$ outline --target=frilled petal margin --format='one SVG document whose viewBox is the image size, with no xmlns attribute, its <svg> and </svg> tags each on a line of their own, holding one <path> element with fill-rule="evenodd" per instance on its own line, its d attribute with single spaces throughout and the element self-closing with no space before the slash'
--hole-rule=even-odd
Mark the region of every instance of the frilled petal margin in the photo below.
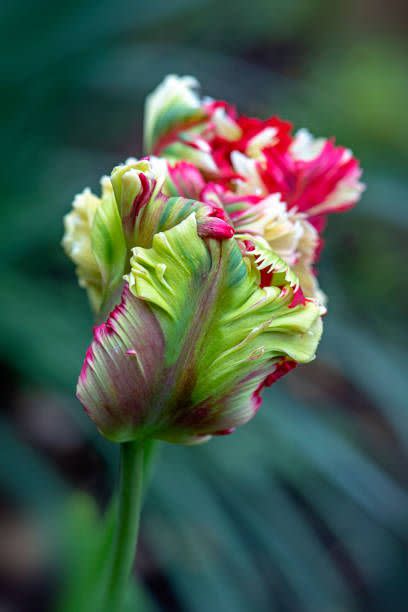
<svg viewBox="0 0 408 612">
<path fill-rule="evenodd" d="M 195 212 L 173 228 L 155 235 L 151 248 L 136 247 L 133 251 L 130 271 L 120 305 L 115 308 L 105 323 L 95 329 L 93 342 L 88 350 L 78 384 L 78 397 L 103 434 L 114 441 L 121 442 L 137 438 L 153 437 L 181 443 L 200 441 L 211 435 L 224 433 L 250 420 L 259 405 L 259 391 L 266 379 L 272 381 L 274 372 L 281 373 L 283 361 L 308 362 L 313 358 L 322 330 L 320 306 L 310 300 L 293 307 L 294 291 L 290 284 L 260 288 L 258 282 L 259 272 L 242 253 L 235 239 L 218 240 L 201 238 L 197 231 L 197 219 Z"/>
</svg>

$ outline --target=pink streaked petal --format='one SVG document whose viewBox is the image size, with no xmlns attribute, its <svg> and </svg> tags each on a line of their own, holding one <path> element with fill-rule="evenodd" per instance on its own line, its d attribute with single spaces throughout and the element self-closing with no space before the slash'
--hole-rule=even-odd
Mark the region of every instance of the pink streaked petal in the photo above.
<svg viewBox="0 0 408 612">
<path fill-rule="evenodd" d="M 173 165 L 169 164 L 168 169 L 170 178 L 176 189 L 179 195 L 184 197 L 198 200 L 202 191 L 205 187 L 206 184 L 198 168 L 189 162 L 181 161 Z"/>
<path fill-rule="evenodd" d="M 358 182 L 361 172 L 358 161 L 348 154 L 347 150 L 342 147 L 336 147 L 333 141 L 327 141 L 319 155 L 311 160 L 297 160 L 287 151 L 282 153 L 275 148 L 265 149 L 264 153 L 267 165 L 259 164 L 259 172 L 268 192 L 272 193 L 279 192 L 290 208 L 306 213 L 312 217 L 349 208 L 358 200 L 361 189 Z M 343 183 L 355 192 L 354 196 L 343 201 L 332 200 L 336 191 Z"/>
<path fill-rule="evenodd" d="M 223 101 L 214 101 L 203 106 L 209 117 L 208 123 L 203 131 L 202 135 L 207 141 L 210 147 L 214 161 L 219 171 L 218 180 L 229 182 L 234 179 L 243 178 L 234 171 L 231 160 L 231 154 L 235 151 L 246 153 L 249 144 L 262 132 L 273 130 L 273 137 L 269 145 L 281 152 L 287 151 L 293 140 L 292 133 L 292 125 L 288 122 L 274 116 L 265 120 L 238 114 L 234 107 Z M 236 126 L 237 138 L 225 137 L 219 134 L 216 128 L 215 115 L 221 108 L 228 118 L 233 121 Z"/>
<path fill-rule="evenodd" d="M 86 354 L 77 389 L 77 396 L 100 430 L 109 437 L 113 431 L 116 439 L 125 439 L 130 436 L 133 428 L 142 431 L 144 426 L 148 426 L 152 416 L 151 408 L 154 403 L 154 398 L 161 388 L 160 377 L 164 355 L 164 338 L 160 327 L 154 315 L 143 301 L 133 296 L 126 285 L 123 291 L 121 304 L 114 309 L 105 322 L 94 328 L 94 339 Z"/>
</svg>

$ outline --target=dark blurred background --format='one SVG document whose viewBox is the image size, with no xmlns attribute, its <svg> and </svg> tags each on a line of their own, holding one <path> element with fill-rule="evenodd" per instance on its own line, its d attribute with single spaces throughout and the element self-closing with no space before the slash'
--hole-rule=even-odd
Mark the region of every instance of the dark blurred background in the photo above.
<svg viewBox="0 0 408 612">
<path fill-rule="evenodd" d="M 1 385 L 0 456 L 0 612 L 82 612 L 89 573 L 99 571 L 101 530 L 98 515 L 109 499 L 117 467 L 117 448 L 101 439 L 74 397 L 75 382 L 93 325 L 84 292 L 78 288 L 73 268 L 61 250 L 62 216 L 68 211 L 74 194 L 87 185 L 97 189 L 99 177 L 130 155 L 142 155 L 143 102 L 147 93 L 168 73 L 197 75 L 206 94 L 236 102 L 242 112 L 264 117 L 276 113 L 319 135 L 336 136 L 338 143 L 351 147 L 361 161 L 368 188 L 356 210 L 330 219 L 319 279 L 330 300 L 324 339 L 317 360 L 270 389 L 257 419 L 233 435 L 197 448 L 161 447 L 144 512 L 137 570 L 138 584 L 129 596 L 129 610 L 216 612 L 378 612 L 408 609 L 408 483 L 407 352 L 408 102 L 407 42 L 408 4 L 402 0 L 237 0 L 223 3 L 212 0 L 84 1 L 3 1 L 0 8 L 2 73 L 1 83 L 0 338 Z"/>
</svg>

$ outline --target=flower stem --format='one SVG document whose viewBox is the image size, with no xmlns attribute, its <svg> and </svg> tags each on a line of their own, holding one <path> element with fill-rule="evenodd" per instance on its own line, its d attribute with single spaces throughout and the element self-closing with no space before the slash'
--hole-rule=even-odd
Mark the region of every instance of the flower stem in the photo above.
<svg viewBox="0 0 408 612">
<path fill-rule="evenodd" d="M 107 612 L 121 612 L 125 595 L 136 552 L 143 488 L 144 445 L 139 442 L 128 442 L 121 444 L 121 467 L 118 512 L 112 549 L 110 559 L 110 564 L 103 605 L 103 610 Z"/>
</svg>

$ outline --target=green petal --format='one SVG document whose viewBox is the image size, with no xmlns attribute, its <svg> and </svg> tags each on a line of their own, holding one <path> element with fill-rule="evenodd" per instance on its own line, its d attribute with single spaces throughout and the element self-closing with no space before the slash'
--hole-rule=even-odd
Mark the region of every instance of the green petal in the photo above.
<svg viewBox="0 0 408 612">
<path fill-rule="evenodd" d="M 127 249 L 121 221 L 111 185 L 106 185 L 103 194 L 101 203 L 97 208 L 93 222 L 91 233 L 91 241 L 93 253 L 100 270 L 102 281 L 102 303 L 109 299 L 110 295 L 120 284 L 126 269 Z"/>
<path fill-rule="evenodd" d="M 294 308 L 289 307 L 293 297 L 293 291 L 288 284 L 283 290 L 277 287 L 258 288 L 257 276 L 243 257 L 235 240 L 211 241 L 207 244 L 198 237 L 195 214 L 190 217 L 169 231 L 155 235 L 151 249 L 136 248 L 131 263 L 130 288 L 133 293 L 150 304 L 158 319 L 165 338 L 165 366 L 175 370 L 172 402 L 185 401 L 189 406 L 185 423 L 195 423 L 194 414 L 206 412 L 206 417 L 201 420 L 199 430 L 203 433 L 213 433 L 218 429 L 234 427 L 251 416 L 250 397 L 264 377 L 283 356 L 302 362 L 312 360 L 321 334 L 320 308 L 311 300 Z"/>
<path fill-rule="evenodd" d="M 147 153 L 157 152 L 160 147 L 160 141 L 173 130 L 179 130 L 193 125 L 206 117 L 201 108 L 201 103 L 194 90 L 198 87 L 197 81 L 192 77 L 178 77 L 174 75 L 169 75 L 164 80 L 146 99 L 144 136 L 145 148 Z"/>
<path fill-rule="evenodd" d="M 135 200 L 139 196 L 144 196 L 150 200 L 155 199 L 159 193 L 167 175 L 167 166 L 165 161 L 154 157 L 148 160 L 147 159 L 137 160 L 133 158 L 128 159 L 125 163 L 115 167 L 111 174 L 111 181 L 121 218 L 125 221 L 130 214 L 131 215 Z"/>
<path fill-rule="evenodd" d="M 152 158 L 148 160 L 140 160 L 130 159 L 125 163 L 114 168 L 111 175 L 111 181 L 128 249 L 138 246 L 150 247 L 155 233 L 169 229 L 184 219 L 194 211 L 201 212 L 201 216 L 204 216 L 209 207 L 197 201 L 180 197 L 169 197 L 162 192 L 167 176 L 167 165 L 164 160 L 157 158 Z"/>
<path fill-rule="evenodd" d="M 101 178 L 102 196 L 99 198 L 86 189 L 74 199 L 72 211 L 65 218 L 65 232 L 63 240 L 63 245 L 66 252 L 76 264 L 80 285 L 86 288 L 93 310 L 99 312 L 115 289 L 122 283 L 122 278 L 126 270 L 127 251 L 121 221 L 116 204 L 111 183 L 108 177 Z"/>
<path fill-rule="evenodd" d="M 210 153 L 191 146 L 187 144 L 178 141 L 170 144 L 161 150 L 161 155 L 171 161 L 185 160 L 193 164 L 198 168 L 209 175 L 218 174 L 218 168 Z"/>
</svg>

